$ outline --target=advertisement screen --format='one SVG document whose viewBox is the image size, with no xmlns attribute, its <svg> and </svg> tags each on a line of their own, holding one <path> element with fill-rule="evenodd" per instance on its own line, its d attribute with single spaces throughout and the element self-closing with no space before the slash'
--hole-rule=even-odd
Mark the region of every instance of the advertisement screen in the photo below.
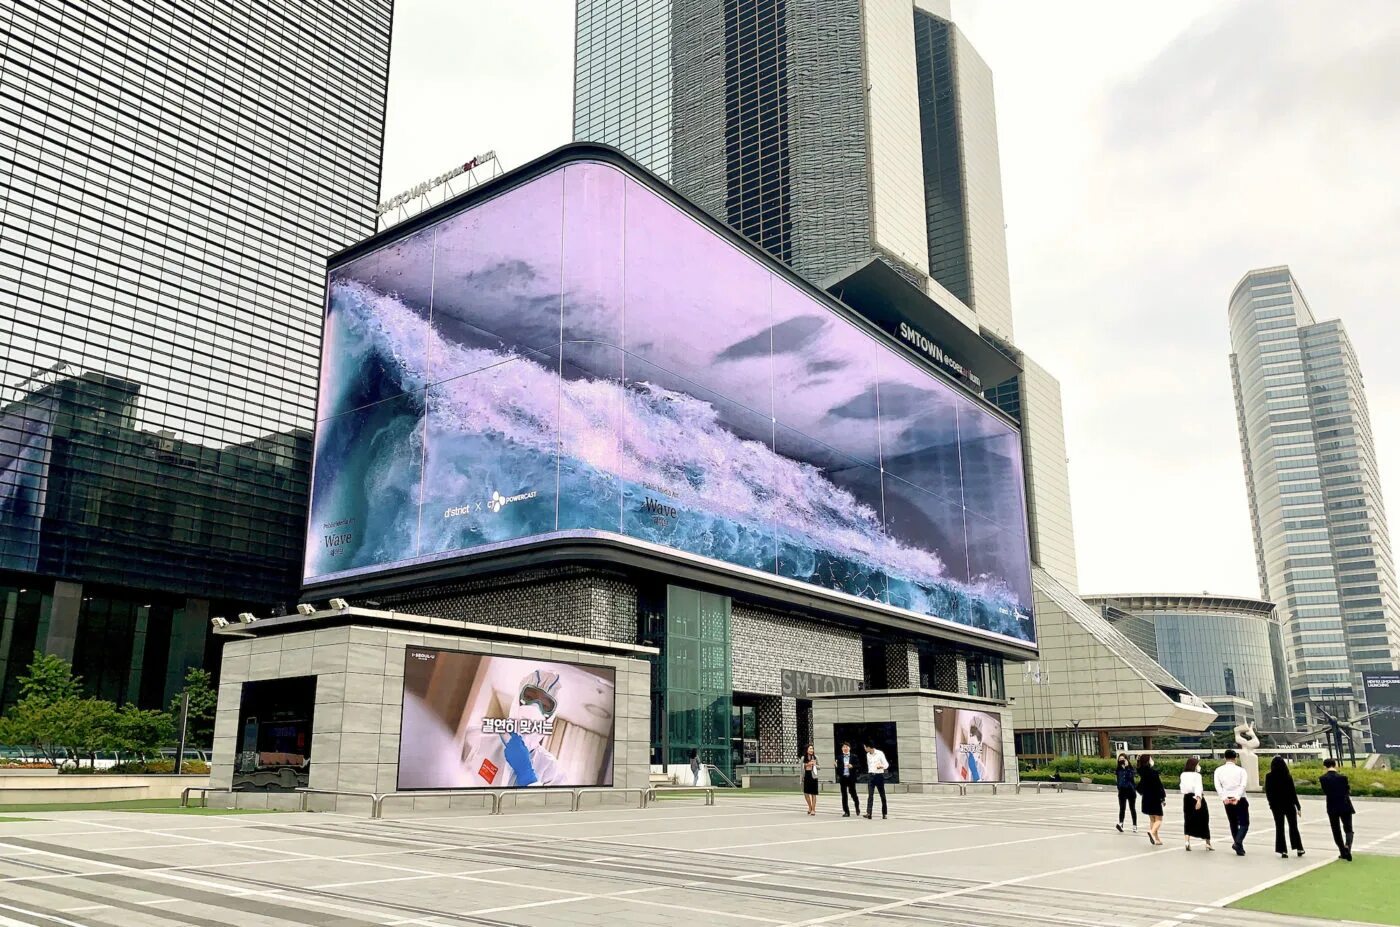
<svg viewBox="0 0 1400 927">
<path fill-rule="evenodd" d="M 1400 672 L 1362 672 L 1374 752 L 1400 755 Z"/>
<path fill-rule="evenodd" d="M 968 782 L 1002 782 L 1004 773 L 1000 714 L 966 709 L 936 708 L 935 714 L 936 758 L 939 782 L 963 783 Z"/>
<path fill-rule="evenodd" d="M 584 160 L 566 165 L 332 269 L 329 279 L 305 581 L 314 583 L 488 551 L 540 538 L 607 534 L 815 586 L 1023 641 L 1034 641 L 1020 435 L 1013 427 L 895 347 L 880 340 L 616 167 Z"/>
<path fill-rule="evenodd" d="M 613 668 L 416 647 L 406 647 L 398 786 L 399 790 L 436 789 L 612 786 L 613 780 L 615 677 Z"/>
</svg>

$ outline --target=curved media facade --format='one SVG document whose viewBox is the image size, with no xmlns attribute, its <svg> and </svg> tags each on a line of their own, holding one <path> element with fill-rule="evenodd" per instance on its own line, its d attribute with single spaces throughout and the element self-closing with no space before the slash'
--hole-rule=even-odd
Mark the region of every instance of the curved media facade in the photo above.
<svg viewBox="0 0 1400 927">
<path fill-rule="evenodd" d="M 615 536 L 797 581 L 1022 641 L 1034 641 L 1020 439 L 1014 428 L 615 165 L 581 159 L 567 164 L 331 269 L 305 575 L 308 584 L 479 553 L 544 536 Z"/>
</svg>

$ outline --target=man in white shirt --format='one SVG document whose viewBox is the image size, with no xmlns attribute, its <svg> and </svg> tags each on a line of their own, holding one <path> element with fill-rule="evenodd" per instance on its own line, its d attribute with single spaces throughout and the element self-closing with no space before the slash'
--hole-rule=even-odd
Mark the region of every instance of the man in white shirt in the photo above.
<svg viewBox="0 0 1400 927">
<path fill-rule="evenodd" d="M 867 808 L 866 819 L 873 819 L 873 809 L 874 793 L 878 790 L 881 802 L 882 818 L 887 818 L 887 808 L 885 788 L 885 774 L 889 768 L 889 764 L 883 752 L 870 744 L 866 744 L 868 779 Z"/>
<path fill-rule="evenodd" d="M 1229 749 L 1224 752 L 1225 763 L 1216 769 L 1214 776 L 1214 787 L 1224 806 L 1233 839 L 1233 847 L 1238 856 L 1245 855 L 1244 842 L 1250 825 L 1249 804 L 1246 794 L 1247 772 L 1237 763 L 1238 755 L 1235 750 Z"/>
</svg>

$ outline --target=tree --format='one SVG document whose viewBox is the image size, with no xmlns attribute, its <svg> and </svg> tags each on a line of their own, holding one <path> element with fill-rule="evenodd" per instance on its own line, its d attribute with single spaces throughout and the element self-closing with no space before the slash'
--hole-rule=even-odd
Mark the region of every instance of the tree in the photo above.
<svg viewBox="0 0 1400 927">
<path fill-rule="evenodd" d="M 212 745 L 218 695 L 210 673 L 202 668 L 192 667 L 186 672 L 183 692 L 189 695 L 187 736 L 190 743 L 206 747 Z M 177 736 L 181 707 L 181 695 L 176 695 L 171 701 L 169 714 L 173 717 Z"/>
<path fill-rule="evenodd" d="M 153 754 L 176 737 L 176 721 L 169 713 L 156 710 L 141 710 L 133 704 L 128 704 L 113 713 L 111 726 L 103 748 L 127 754 L 144 755 Z"/>
<path fill-rule="evenodd" d="M 74 677 L 69 662 L 56 655 L 50 655 L 35 651 L 26 675 L 19 677 L 20 700 L 34 699 L 49 702 L 70 698 L 80 698 L 82 693 L 81 677 Z"/>
</svg>

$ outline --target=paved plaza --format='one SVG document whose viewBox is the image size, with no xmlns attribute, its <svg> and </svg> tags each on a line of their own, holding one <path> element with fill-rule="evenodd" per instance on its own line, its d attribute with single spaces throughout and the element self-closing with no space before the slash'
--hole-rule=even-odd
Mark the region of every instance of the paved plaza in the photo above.
<svg viewBox="0 0 1400 927">
<path fill-rule="evenodd" d="M 29 924 L 43 927 L 285 925 L 372 927 L 379 925 L 599 925 L 688 923 L 710 925 L 1104 925 L 1147 927 L 1202 925 L 1303 925 L 1323 923 L 1222 908 L 1228 901 L 1335 858 L 1321 804 L 1305 798 L 1303 830 L 1308 857 L 1284 861 L 1272 854 L 1272 823 L 1260 798 L 1248 857 L 1236 858 L 1222 833 L 1215 853 L 1180 849 L 1180 815 L 1168 816 L 1164 848 L 1112 830 L 1116 801 L 1110 793 L 943 797 L 895 795 L 890 820 L 844 819 L 832 794 L 823 796 L 818 817 L 805 816 L 800 797 L 721 797 L 713 808 L 697 800 L 664 800 L 645 810 L 617 807 L 546 813 L 423 815 L 374 821 L 338 814 L 167 815 L 108 812 L 30 813 L 29 821 L 0 823 L 0 925 Z M 1357 845 L 1364 852 L 1400 855 L 1400 803 L 1360 803 Z"/>
</svg>

